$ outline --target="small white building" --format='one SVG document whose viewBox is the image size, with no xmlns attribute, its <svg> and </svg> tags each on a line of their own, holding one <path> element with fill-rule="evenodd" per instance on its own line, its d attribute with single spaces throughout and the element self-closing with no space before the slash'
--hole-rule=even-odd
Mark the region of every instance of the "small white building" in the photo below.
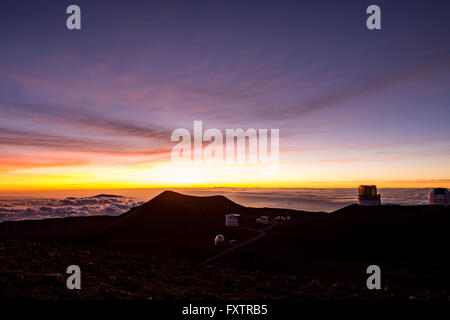
<svg viewBox="0 0 450 320">
<path fill-rule="evenodd" d="M 445 188 L 435 188 L 431 190 L 431 191 L 428 195 L 429 204 L 432 205 L 450 205 L 450 192 Z"/>
<path fill-rule="evenodd" d="M 261 224 L 270 224 L 272 223 L 269 217 L 270 216 L 259 216 L 261 217 L 257 218 L 255 222 Z"/>
<path fill-rule="evenodd" d="M 239 226 L 238 218 L 240 215 L 241 214 L 230 213 L 225 215 L 225 226 L 228 227 L 235 227 Z"/>
<path fill-rule="evenodd" d="M 377 193 L 377 189 L 375 185 L 367 186 L 369 185 L 360 185 L 358 189 L 358 204 L 362 206 L 371 206 L 380 205 L 381 203 L 381 196 Z"/>
</svg>

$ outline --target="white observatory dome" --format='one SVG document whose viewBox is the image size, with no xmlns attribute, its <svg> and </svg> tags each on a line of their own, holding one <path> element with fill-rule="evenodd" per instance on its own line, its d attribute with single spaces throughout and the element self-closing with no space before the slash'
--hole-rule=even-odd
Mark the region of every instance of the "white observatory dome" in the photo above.
<svg viewBox="0 0 450 320">
<path fill-rule="evenodd" d="M 431 191 L 428 195 L 429 204 L 434 205 L 450 205 L 450 192 L 445 188 L 435 188 L 431 190 Z"/>
<path fill-rule="evenodd" d="M 217 246 L 224 245 L 225 243 L 225 237 L 222 235 L 220 234 L 215 237 L 214 244 Z"/>
</svg>

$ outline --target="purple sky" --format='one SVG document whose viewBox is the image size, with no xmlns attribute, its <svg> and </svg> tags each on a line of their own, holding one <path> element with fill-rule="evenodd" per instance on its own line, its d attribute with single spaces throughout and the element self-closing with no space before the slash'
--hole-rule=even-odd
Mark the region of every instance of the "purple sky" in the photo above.
<svg viewBox="0 0 450 320">
<path fill-rule="evenodd" d="M 382 30 L 370 31 L 365 27 L 365 10 L 371 1 L 237 1 L 39 1 L 3 0 L 0 4 L 0 178 L 8 182 L 17 182 L 15 188 L 36 186 L 26 183 L 26 174 L 39 175 L 41 180 L 53 173 L 25 171 L 33 168 L 73 166 L 82 176 L 84 168 L 94 168 L 102 158 L 110 167 L 167 161 L 167 151 L 171 148 L 170 133 L 179 126 L 192 130 L 193 120 L 202 120 L 204 128 L 280 128 L 281 173 L 269 181 L 289 184 L 295 180 L 328 182 L 332 185 L 343 185 L 345 181 L 381 180 L 387 185 L 402 185 L 409 182 L 450 184 L 450 104 L 450 1 L 376 1 L 382 11 Z M 80 5 L 82 13 L 82 30 L 70 31 L 65 28 L 66 7 L 71 4 Z M 97 183 L 94 177 L 85 183 Z"/>
</svg>

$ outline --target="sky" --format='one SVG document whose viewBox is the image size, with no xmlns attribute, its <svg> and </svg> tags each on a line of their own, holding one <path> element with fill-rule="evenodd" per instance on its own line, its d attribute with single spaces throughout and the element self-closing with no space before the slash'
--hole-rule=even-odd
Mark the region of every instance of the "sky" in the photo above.
<svg viewBox="0 0 450 320">
<path fill-rule="evenodd" d="M 40 1 L 2 0 L 0 6 L 0 191 L 167 187 L 173 186 L 214 187 L 354 187 L 359 184 L 374 183 L 381 187 L 450 187 L 450 32 L 450 1 L 232 1 L 123 1 Z M 278 172 L 263 175 L 258 165 L 176 164 L 171 160 L 171 132 L 180 127 L 193 132 L 194 121 L 202 121 L 204 128 L 280 129 Z M 71 3 L 81 7 L 81 30 L 68 30 L 66 9 Z M 368 30 L 366 9 L 371 3 L 381 7 L 381 30 Z"/>
</svg>

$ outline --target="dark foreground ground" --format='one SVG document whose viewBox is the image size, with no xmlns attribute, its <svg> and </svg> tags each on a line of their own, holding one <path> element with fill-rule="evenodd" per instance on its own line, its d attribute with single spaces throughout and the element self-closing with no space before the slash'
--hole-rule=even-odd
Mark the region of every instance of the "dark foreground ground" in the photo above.
<svg viewBox="0 0 450 320">
<path fill-rule="evenodd" d="M 165 191 L 150 201 L 118 217 L 88 217 L 0 223 L 0 299 L 117 299 L 162 300 L 183 299 L 196 300 L 215 299 L 220 300 L 241 299 L 276 300 L 282 299 L 317 300 L 433 300 L 450 301 L 450 284 L 448 256 L 450 208 L 426 206 L 407 207 L 397 206 L 362 207 L 350 206 L 332 213 L 311 213 L 300 211 L 263 208 L 259 209 L 243 207 L 223 197 L 193 197 Z M 255 240 L 205 264 L 205 261 L 226 249 L 212 245 L 216 234 L 223 234 L 228 239 L 235 239 L 237 244 Z M 81 269 L 82 290 L 68 290 L 66 286 L 66 267 L 77 264 Z M 368 290 L 366 286 L 366 268 L 373 263 L 381 267 L 381 290 Z M 261 215 L 290 217 L 269 229 L 260 238 L 262 226 L 253 221 Z M 241 213 L 239 228 L 224 228 L 224 214 L 230 212 Z"/>
<path fill-rule="evenodd" d="M 109 299 L 170 300 L 177 299 L 240 300 L 244 299 L 271 300 L 283 299 L 320 300 L 445 300 L 449 299 L 449 290 L 433 290 L 419 289 L 411 291 L 400 287 L 385 287 L 381 290 L 368 290 L 363 284 L 312 277 L 254 272 L 225 267 L 194 264 L 184 260 L 151 257 L 116 251 L 98 249 L 93 251 L 78 248 L 68 245 L 60 245 L 53 243 L 39 243 L 23 241 L 9 241 L 1 243 L 0 256 L 0 298 L 5 299 L 12 298 L 39 299 Z M 67 290 L 65 267 L 81 260 L 80 266 L 82 273 L 82 290 Z"/>
</svg>

